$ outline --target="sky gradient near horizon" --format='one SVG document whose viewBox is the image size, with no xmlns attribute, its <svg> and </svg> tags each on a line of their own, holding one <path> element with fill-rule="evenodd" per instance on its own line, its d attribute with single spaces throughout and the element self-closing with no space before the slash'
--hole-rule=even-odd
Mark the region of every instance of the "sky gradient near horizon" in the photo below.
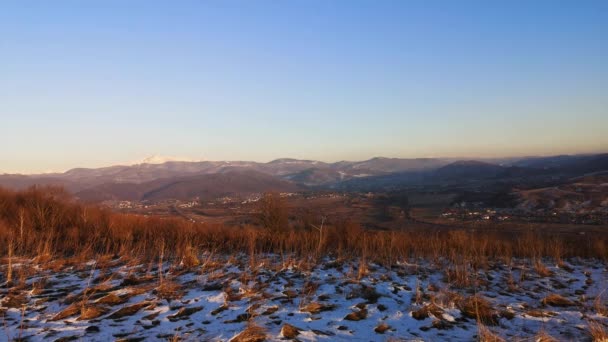
<svg viewBox="0 0 608 342">
<path fill-rule="evenodd" d="M 267 161 L 284 156 L 328 161 L 365 159 L 375 156 L 398 157 L 495 157 L 608 151 L 608 1 L 247 1 L 108 1 L 2 1 L 0 10 L 0 173 L 62 171 L 76 166 L 94 167 L 128 163 L 155 154 L 210 160 L 244 160 Z"/>
</svg>

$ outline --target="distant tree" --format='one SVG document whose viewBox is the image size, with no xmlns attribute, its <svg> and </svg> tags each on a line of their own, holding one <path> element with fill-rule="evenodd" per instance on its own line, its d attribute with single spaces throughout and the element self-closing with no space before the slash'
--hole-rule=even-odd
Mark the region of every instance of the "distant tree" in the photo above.
<svg viewBox="0 0 608 342">
<path fill-rule="evenodd" d="M 265 228 L 271 231 L 276 232 L 287 231 L 289 222 L 287 207 L 284 199 L 277 193 L 265 193 L 259 201 L 259 216 L 260 224 Z"/>
<path fill-rule="evenodd" d="M 375 198 L 375 203 L 377 212 L 376 217 L 379 220 L 383 221 L 387 221 L 391 220 L 391 213 L 390 209 L 392 204 L 391 199 L 387 194 L 383 194 L 378 196 Z"/>
<path fill-rule="evenodd" d="M 393 196 L 393 200 L 396 206 L 398 206 L 401 210 L 406 218 L 410 218 L 410 210 L 409 199 L 407 193 L 402 192 L 398 192 Z"/>
</svg>

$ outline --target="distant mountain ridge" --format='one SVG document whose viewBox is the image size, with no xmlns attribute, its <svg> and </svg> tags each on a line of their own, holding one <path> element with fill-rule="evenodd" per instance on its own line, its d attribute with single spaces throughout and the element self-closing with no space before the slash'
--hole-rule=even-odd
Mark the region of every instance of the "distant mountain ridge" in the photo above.
<svg viewBox="0 0 608 342">
<path fill-rule="evenodd" d="M 319 161 L 282 158 L 265 163 L 246 161 L 183 161 L 155 159 L 149 161 L 161 163 L 144 163 L 96 168 L 75 168 L 63 173 L 35 175 L 0 175 L 0 186 L 15 189 L 21 189 L 34 185 L 61 185 L 82 199 L 92 200 L 119 199 L 155 199 L 223 196 L 229 194 L 275 191 L 298 191 L 313 188 L 352 190 L 373 190 L 390 189 L 418 185 L 461 184 L 479 182 L 519 182 L 539 179 L 582 176 L 590 173 L 608 170 L 608 154 L 597 154 L 514 159 L 500 165 L 482 160 L 459 160 L 444 158 L 388 158 L 378 157 L 363 161 L 344 161 L 329 163 Z"/>
<path fill-rule="evenodd" d="M 18 176 L 33 179 L 48 178 L 59 181 L 69 180 L 73 182 L 84 183 L 90 186 L 108 182 L 121 183 L 142 183 L 161 178 L 179 177 L 191 175 L 219 173 L 235 169 L 248 169 L 276 176 L 284 176 L 295 175 L 301 172 L 313 169 L 332 171 L 344 179 L 348 178 L 383 174 L 400 171 L 430 169 L 446 165 L 451 161 L 447 159 L 435 159 L 431 158 L 413 159 L 383 158 L 377 157 L 369 160 L 352 162 L 344 161 L 332 163 L 310 160 L 303 160 L 288 158 L 277 159 L 266 163 L 242 161 L 168 161 L 161 163 L 143 163 L 131 165 L 121 165 L 97 168 L 74 168 L 63 173 L 24 175 Z M 0 177 L 17 176 L 15 175 L 0 175 Z"/>
</svg>

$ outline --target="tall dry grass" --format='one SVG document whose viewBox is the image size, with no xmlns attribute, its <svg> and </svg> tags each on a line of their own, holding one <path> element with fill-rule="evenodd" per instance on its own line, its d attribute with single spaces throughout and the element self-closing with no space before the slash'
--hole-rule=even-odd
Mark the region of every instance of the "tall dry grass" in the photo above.
<svg viewBox="0 0 608 342">
<path fill-rule="evenodd" d="M 197 255 L 204 251 L 215 253 L 242 253 L 251 255 L 252 267 L 256 256 L 268 253 L 292 257 L 316 258 L 330 255 L 339 258 L 357 258 L 389 265 L 407 258 L 447 259 L 453 263 L 452 281 L 467 284 L 466 274 L 486 267 L 489 259 L 510 260 L 513 256 L 537 259 L 548 257 L 559 259 L 572 256 L 608 259 L 608 234 L 566 235 L 523 233 L 492 232 L 456 230 L 427 232 L 421 231 L 377 231 L 365 230 L 356 222 L 345 220 L 333 222 L 328 218 L 322 229 L 291 228 L 284 219 L 284 212 L 265 216 L 270 227 L 243 226 L 235 227 L 190 222 L 179 218 L 165 218 L 116 213 L 97 206 L 85 205 L 75 201 L 62 189 L 50 187 L 40 188 L 35 187 L 22 191 L 0 190 L 0 256 L 10 259 L 17 257 L 34 257 L 41 261 L 64 257 L 87 259 L 102 255 L 115 255 L 141 258 L 152 262 L 160 257 L 166 260 L 180 260 L 186 264 L 198 264 Z"/>
</svg>

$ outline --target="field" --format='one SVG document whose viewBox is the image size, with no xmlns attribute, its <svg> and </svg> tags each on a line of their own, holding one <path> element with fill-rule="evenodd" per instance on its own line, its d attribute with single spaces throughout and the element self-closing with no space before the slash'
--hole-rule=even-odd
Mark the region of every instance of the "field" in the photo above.
<svg viewBox="0 0 608 342">
<path fill-rule="evenodd" d="M 318 214 L 331 215 L 319 208 L 335 208 L 344 198 L 317 199 L 311 216 L 295 214 L 293 208 L 303 208 L 304 199 L 282 200 L 279 196 L 267 195 L 252 209 L 250 224 L 201 223 L 180 217 L 156 217 L 116 212 L 75 202 L 58 189 L 32 189 L 20 192 L 0 191 L 0 316 L 3 340 L 31 341 L 110 340 L 262 341 L 269 340 L 333 341 L 338 340 L 373 341 L 393 340 L 518 341 L 586 340 L 603 341 L 608 332 L 608 236 L 599 226 L 579 234 L 530 229 L 484 229 L 480 226 L 463 229 L 392 215 L 399 208 L 381 201 L 349 201 L 340 220 L 319 218 Z M 368 229 L 356 220 L 375 218 L 407 224 L 403 229 Z M 381 219 L 386 212 L 391 219 Z"/>
</svg>

